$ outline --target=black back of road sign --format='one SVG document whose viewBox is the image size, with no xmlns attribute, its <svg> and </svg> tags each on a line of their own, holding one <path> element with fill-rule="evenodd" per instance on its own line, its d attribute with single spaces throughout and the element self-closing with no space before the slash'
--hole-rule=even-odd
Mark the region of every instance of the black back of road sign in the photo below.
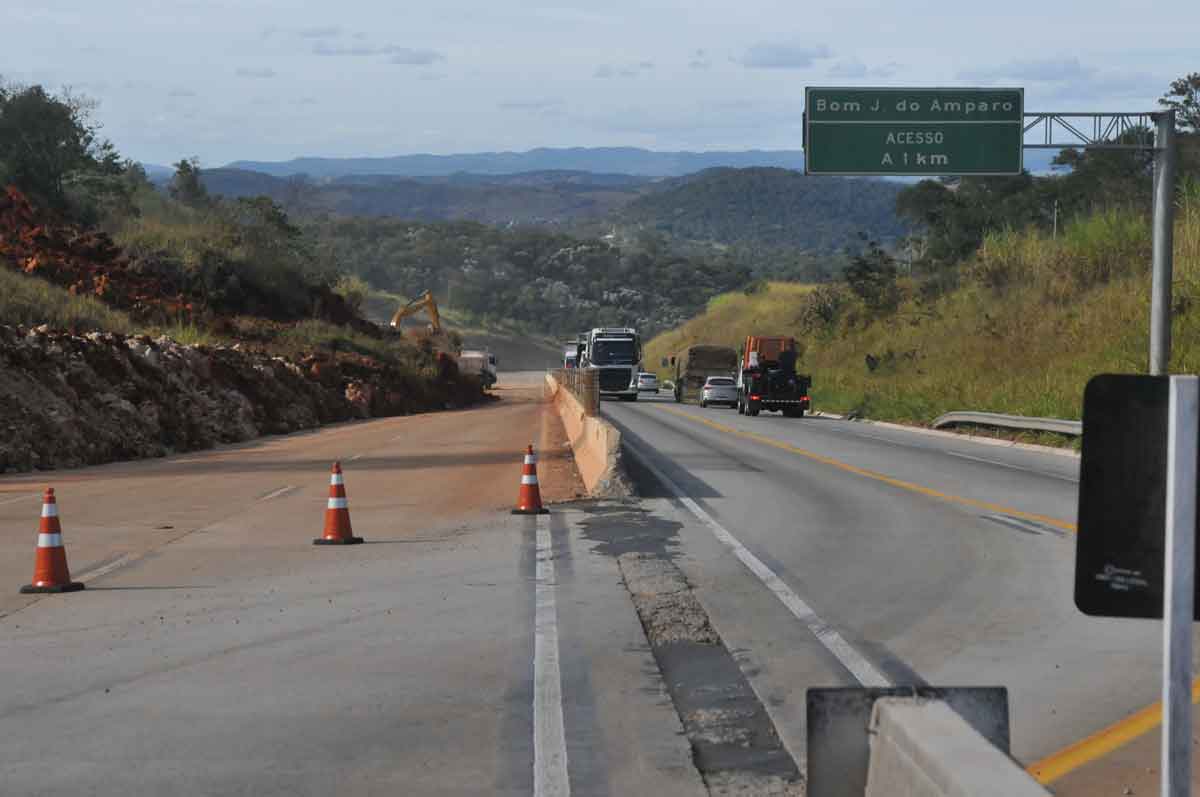
<svg viewBox="0 0 1200 797">
<path fill-rule="evenodd" d="M 1093 378 L 1085 388 L 1074 602 L 1086 614 L 1098 616 L 1161 619 L 1163 615 L 1167 438 L 1170 378 L 1132 375 L 1101 375 Z"/>
</svg>

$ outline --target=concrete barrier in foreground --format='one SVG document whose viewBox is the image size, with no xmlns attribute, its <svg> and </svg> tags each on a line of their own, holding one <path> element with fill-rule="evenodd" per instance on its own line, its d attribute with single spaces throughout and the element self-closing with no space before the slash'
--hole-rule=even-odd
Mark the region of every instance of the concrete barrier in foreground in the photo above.
<svg viewBox="0 0 1200 797">
<path fill-rule="evenodd" d="M 917 698 L 881 698 L 875 702 L 870 723 L 870 756 L 865 797 L 1043 797 L 1050 794 L 1005 753 L 993 745 L 944 702 Z"/>
<path fill-rule="evenodd" d="M 631 491 L 620 467 L 620 432 L 603 418 L 588 415 L 579 400 L 556 381 L 552 374 L 546 374 L 546 384 L 550 399 L 554 403 L 563 423 L 571 444 L 577 467 L 590 495 L 594 497 L 616 497 L 629 495 Z"/>
</svg>

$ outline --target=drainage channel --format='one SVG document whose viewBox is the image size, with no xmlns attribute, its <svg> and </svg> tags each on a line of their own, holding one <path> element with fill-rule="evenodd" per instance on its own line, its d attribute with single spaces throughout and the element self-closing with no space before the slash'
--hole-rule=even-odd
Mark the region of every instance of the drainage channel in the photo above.
<svg viewBox="0 0 1200 797">
<path fill-rule="evenodd" d="M 635 502 L 604 502 L 589 509 L 593 517 L 583 523 L 586 537 L 601 544 L 596 548 L 616 557 L 622 580 L 630 594 L 652 652 L 690 744 L 694 762 L 711 795 L 804 795 L 803 779 L 794 761 L 784 746 L 766 710 L 712 624 L 683 573 L 670 558 L 676 543 L 674 524 L 654 517 Z"/>
</svg>

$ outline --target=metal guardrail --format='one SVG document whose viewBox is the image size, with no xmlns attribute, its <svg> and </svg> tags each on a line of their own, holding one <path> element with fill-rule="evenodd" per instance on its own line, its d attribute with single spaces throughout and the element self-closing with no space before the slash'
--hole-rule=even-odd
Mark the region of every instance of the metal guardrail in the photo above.
<svg viewBox="0 0 1200 797">
<path fill-rule="evenodd" d="M 585 415 L 589 417 L 599 416 L 600 402 L 598 371 L 594 369 L 572 369 L 552 369 L 550 373 L 560 386 L 566 389 L 577 399 L 584 409 Z"/>
<path fill-rule="evenodd" d="M 1040 431 L 1079 436 L 1083 433 L 1082 422 L 1062 419 L 1032 417 L 982 412 L 956 411 L 943 414 L 932 422 L 933 429 L 959 424 L 968 424 L 1036 431 Z"/>
</svg>

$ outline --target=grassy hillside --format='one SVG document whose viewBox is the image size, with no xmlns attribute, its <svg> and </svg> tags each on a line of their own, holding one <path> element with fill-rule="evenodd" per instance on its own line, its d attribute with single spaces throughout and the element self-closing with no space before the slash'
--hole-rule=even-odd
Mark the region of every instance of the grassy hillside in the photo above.
<svg viewBox="0 0 1200 797">
<path fill-rule="evenodd" d="M 748 334 L 791 334 L 795 327 L 796 309 L 814 289 L 812 285 L 784 282 L 757 283 L 755 292 L 748 293 L 740 291 L 722 294 L 710 300 L 704 312 L 676 328 L 656 336 L 644 347 L 644 364 L 652 370 L 659 369 L 661 378 L 667 378 L 667 369 L 659 367 L 662 360 L 695 343 L 716 343 L 738 347 Z"/>
<path fill-rule="evenodd" d="M 691 342 L 736 342 L 748 331 L 794 334 L 806 349 L 800 366 L 814 376 L 813 398 L 818 408 L 835 411 L 857 410 L 867 417 L 926 423 L 945 410 L 964 409 L 1079 418 L 1084 385 L 1094 373 L 1146 371 L 1147 365 L 1151 239 L 1147 218 L 1127 211 L 1112 210 L 1069 223 L 1056 239 L 1035 229 L 994 233 L 963 267 L 959 288 L 926 301 L 915 283 L 899 280 L 899 304 L 893 313 L 873 313 L 843 285 L 817 287 L 774 285 L 757 295 L 728 294 L 711 302 L 706 313 L 650 342 L 647 348 L 647 364 Z M 1200 185 L 1192 183 L 1180 193 L 1176 235 L 1172 372 L 1200 372 Z"/>
</svg>

